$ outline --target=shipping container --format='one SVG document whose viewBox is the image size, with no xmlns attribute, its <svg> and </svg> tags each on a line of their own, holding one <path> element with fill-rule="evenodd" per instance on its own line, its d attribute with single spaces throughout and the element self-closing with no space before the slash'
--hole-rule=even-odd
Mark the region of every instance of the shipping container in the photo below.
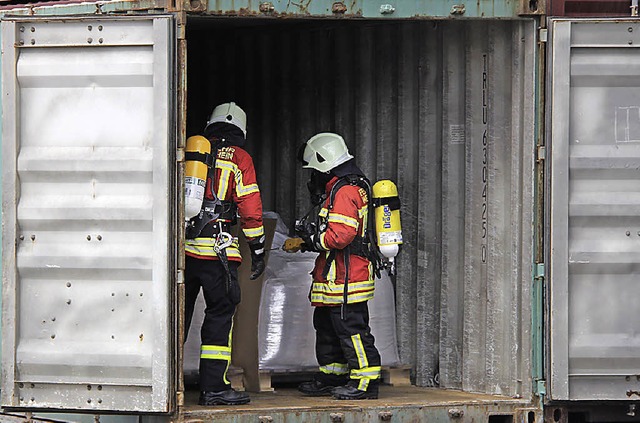
<svg viewBox="0 0 640 423">
<path fill-rule="evenodd" d="M 152 421 L 271 422 L 475 421 L 500 422 L 632 421 L 633 392 L 638 392 L 633 343 L 636 325 L 632 311 L 634 227 L 635 160 L 633 55 L 637 25 L 626 21 L 593 22 L 569 20 L 544 21 L 545 2 L 485 0 L 468 4 L 444 1 L 267 2 L 194 0 L 189 2 L 116 2 L 3 5 L 2 37 L 2 405 L 7 422 L 19 416 L 75 421 Z M 236 355 L 256 356 L 261 284 L 245 284 L 234 337 L 234 362 L 242 376 L 233 382 L 251 391 L 252 403 L 238 407 L 199 407 L 196 389 L 183 375 L 187 352 L 183 346 L 182 219 L 184 144 L 187 136 L 200 133 L 214 105 L 234 100 L 248 112 L 248 148 L 255 162 L 265 210 L 277 213 L 288 229 L 308 210 L 306 175 L 295 157 L 299 145 L 318 131 L 340 132 L 370 180 L 394 179 L 400 192 L 404 238 L 396 277 L 393 324 L 402 382 L 388 378 L 377 401 L 351 402 L 301 397 L 293 387 L 303 370 L 293 366 L 284 374 L 264 374 L 271 385 L 250 379 L 259 369 Z M 625 99 L 616 103 L 603 93 L 613 86 Z M 600 99 L 603 114 L 590 109 L 592 95 Z M 607 125 L 604 116 L 616 124 L 614 133 L 597 131 Z M 611 134 L 616 152 L 598 143 Z M 581 139 L 589 145 L 581 152 L 569 139 Z M 615 230 L 622 233 L 621 241 L 607 239 Z"/>
<path fill-rule="evenodd" d="M 213 10 L 151 14 L 110 14 L 103 4 L 99 14 L 64 13 L 88 6 L 32 8 L 28 17 L 15 8 L 3 18 L 3 375 L 2 404 L 10 411 L 109 413 L 137 413 L 145 418 L 217 421 L 396 421 L 470 419 L 493 421 L 540 421 L 543 415 L 536 397 L 532 335 L 541 316 L 534 313 L 533 246 L 537 55 L 536 20 L 529 18 L 455 20 L 411 19 L 373 19 L 348 9 L 337 17 L 326 10 L 289 13 Z M 251 405 L 205 409 L 195 405 L 197 392 L 182 380 L 181 311 L 181 164 L 185 136 L 200 132 L 213 105 L 230 99 L 242 105 L 249 115 L 249 149 L 256 163 L 265 209 L 277 212 L 288 226 L 306 210 L 306 177 L 294 158 L 298 145 L 315 132 L 326 130 L 342 133 L 361 166 L 372 179 L 392 178 L 399 185 L 406 239 L 398 263 L 395 325 L 401 363 L 410 369 L 410 386 L 383 386 L 380 399 L 362 404 L 303 398 L 288 386 L 274 386 L 275 391 L 254 393 Z M 248 345 L 235 337 L 234 352 Z"/>
</svg>

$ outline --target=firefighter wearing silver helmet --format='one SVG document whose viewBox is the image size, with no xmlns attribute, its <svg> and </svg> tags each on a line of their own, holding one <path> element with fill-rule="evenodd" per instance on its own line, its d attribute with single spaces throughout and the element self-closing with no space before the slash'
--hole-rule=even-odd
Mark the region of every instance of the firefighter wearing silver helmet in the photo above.
<svg viewBox="0 0 640 423">
<path fill-rule="evenodd" d="M 207 122 L 203 135 L 212 143 L 203 204 L 200 213 L 189 221 L 186 228 L 185 257 L 185 334 L 188 334 L 197 296 L 202 288 L 206 305 L 205 315 L 201 330 L 201 350 L 199 371 L 200 405 L 229 405 L 246 404 L 251 400 L 246 393 L 233 390 L 227 376 L 227 371 L 231 361 L 231 334 L 233 316 L 240 299 L 240 289 L 237 278 L 237 270 L 242 259 L 237 239 L 229 235 L 238 215 L 240 225 L 250 247 L 252 264 L 250 279 L 257 279 L 265 269 L 264 232 L 262 217 L 262 203 L 252 158 L 243 148 L 246 138 L 246 113 L 236 104 L 232 102 L 218 105 Z"/>
<path fill-rule="evenodd" d="M 312 194 L 322 190 L 320 210 L 312 233 L 303 234 L 305 241 L 304 249 L 319 252 L 312 274 L 313 279 L 310 297 L 311 303 L 315 307 L 313 321 L 316 334 L 316 357 L 320 367 L 312 381 L 302 383 L 298 388 L 302 393 L 313 396 L 330 395 L 342 400 L 377 398 L 381 368 L 380 356 L 371 334 L 367 301 L 374 297 L 374 274 L 365 247 L 366 228 L 369 203 L 369 182 L 357 166 L 342 137 L 334 133 L 318 133 L 306 142 L 301 153 L 304 168 L 313 169 L 309 188 Z"/>
</svg>

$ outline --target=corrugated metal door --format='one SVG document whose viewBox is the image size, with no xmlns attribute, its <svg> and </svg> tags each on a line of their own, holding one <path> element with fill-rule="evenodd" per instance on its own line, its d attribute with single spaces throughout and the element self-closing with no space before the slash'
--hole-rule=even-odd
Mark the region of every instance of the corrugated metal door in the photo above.
<svg viewBox="0 0 640 423">
<path fill-rule="evenodd" d="M 640 389 L 640 308 L 637 303 L 640 296 L 640 54 L 640 21 L 553 20 L 551 24 L 551 144 L 552 151 L 551 184 L 551 272 L 550 276 L 551 382 L 551 398 L 561 400 L 626 400 Z"/>
<path fill-rule="evenodd" d="M 173 18 L 169 16 L 135 18 L 15 18 L 2 20 L 2 37 L 3 275 L 2 405 L 7 407 L 161 412 L 171 409 L 172 375 L 171 269 L 174 261 L 172 165 L 174 158 L 172 112 Z"/>
</svg>

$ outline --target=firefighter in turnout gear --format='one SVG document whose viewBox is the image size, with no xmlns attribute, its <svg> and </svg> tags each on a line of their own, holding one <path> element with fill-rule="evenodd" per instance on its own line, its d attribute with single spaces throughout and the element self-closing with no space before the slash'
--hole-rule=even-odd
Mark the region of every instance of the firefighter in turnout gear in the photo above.
<svg viewBox="0 0 640 423">
<path fill-rule="evenodd" d="M 377 398 L 381 369 L 380 355 L 374 343 L 369 324 L 368 300 L 372 300 L 374 293 L 374 271 L 366 250 L 366 235 L 370 190 L 368 180 L 357 166 L 342 137 L 332 133 L 320 133 L 309 139 L 302 147 L 300 153 L 305 168 L 313 169 L 308 187 L 313 201 L 319 202 L 320 210 L 313 223 L 304 219 L 297 225 L 296 232 L 303 238 L 302 251 L 319 251 L 312 274 L 313 280 L 309 299 L 315 308 L 313 322 L 316 333 L 316 357 L 320 367 L 312 381 L 302 383 L 298 388 L 302 393 L 315 396 L 330 395 L 343 400 Z"/>
<path fill-rule="evenodd" d="M 190 219 L 186 224 L 185 307 L 185 337 L 189 330 L 197 297 L 202 287 L 206 306 L 205 315 L 201 330 L 201 350 L 199 370 L 200 405 L 224 405 L 246 404 L 251 400 L 246 393 L 233 390 L 227 376 L 227 371 L 231 361 L 231 338 L 233 317 L 240 298 L 240 287 L 237 280 L 238 268 L 242 260 L 237 239 L 230 235 L 230 229 L 239 216 L 242 231 L 249 244 L 252 262 L 250 279 L 256 279 L 265 270 L 264 233 L 262 218 L 262 203 L 252 159 L 243 148 L 246 137 L 246 113 L 234 103 L 224 103 L 215 108 L 202 135 L 211 142 L 211 157 L 205 158 L 206 154 L 187 152 L 186 160 L 201 160 L 209 165 L 200 213 Z"/>
</svg>

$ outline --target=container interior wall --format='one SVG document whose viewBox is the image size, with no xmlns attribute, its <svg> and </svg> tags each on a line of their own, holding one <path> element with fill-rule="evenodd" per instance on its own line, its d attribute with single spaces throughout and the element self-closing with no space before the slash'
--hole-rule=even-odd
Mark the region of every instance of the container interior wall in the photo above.
<svg viewBox="0 0 640 423">
<path fill-rule="evenodd" d="M 333 131 L 342 134 L 361 167 L 372 180 L 391 178 L 397 183 L 401 197 L 404 244 L 399 255 L 396 295 L 398 340 L 402 362 L 412 366 L 415 384 L 422 386 L 437 385 L 471 391 L 515 395 L 530 392 L 530 291 L 532 268 L 532 238 L 534 122 L 535 22 L 531 20 L 497 21 L 462 21 L 248 20 L 193 18 L 187 26 L 188 72 L 187 135 L 199 133 L 216 103 L 235 100 L 248 114 L 248 147 L 256 164 L 265 210 L 277 211 L 289 227 L 308 210 L 307 175 L 295 157 L 300 144 L 319 131 Z"/>
</svg>

